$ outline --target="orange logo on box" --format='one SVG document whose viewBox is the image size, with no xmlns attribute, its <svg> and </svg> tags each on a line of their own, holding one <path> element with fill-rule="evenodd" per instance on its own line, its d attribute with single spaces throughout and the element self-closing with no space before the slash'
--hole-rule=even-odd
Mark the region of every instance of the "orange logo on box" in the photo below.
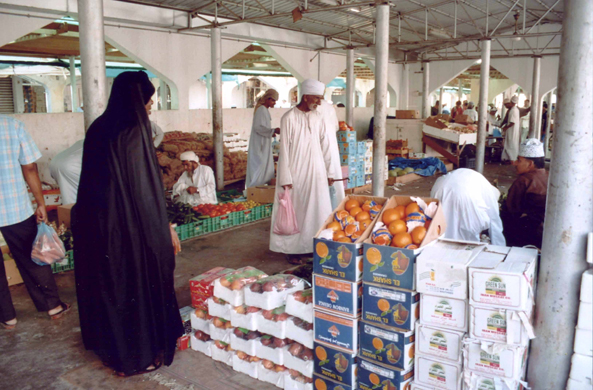
<svg viewBox="0 0 593 390">
<path fill-rule="evenodd" d="M 334 325 L 328 329 L 328 332 L 335 338 L 340 335 L 339 329 Z"/>
<path fill-rule="evenodd" d="M 332 289 L 327 295 L 327 296 L 333 304 L 334 303 L 339 300 L 339 298 L 338 294 L 334 291 Z"/>
<path fill-rule="evenodd" d="M 397 275 L 401 275 L 405 273 L 408 268 L 410 263 L 410 259 L 406 256 L 404 255 L 402 251 L 399 251 L 391 255 L 392 260 L 393 258 L 392 264 L 392 268 L 393 272 Z"/>
</svg>

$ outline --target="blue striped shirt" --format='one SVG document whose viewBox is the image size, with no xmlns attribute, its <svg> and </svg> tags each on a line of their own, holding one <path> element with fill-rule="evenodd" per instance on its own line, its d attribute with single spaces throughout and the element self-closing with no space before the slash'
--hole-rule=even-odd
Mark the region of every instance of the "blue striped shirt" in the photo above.
<svg viewBox="0 0 593 390">
<path fill-rule="evenodd" d="M 33 163 L 42 156 L 32 138 L 25 129 L 23 123 L 5 115 L 0 115 L 0 226 L 7 226 L 16 224 L 29 218 L 34 212 L 22 171 L 21 166 Z"/>
</svg>

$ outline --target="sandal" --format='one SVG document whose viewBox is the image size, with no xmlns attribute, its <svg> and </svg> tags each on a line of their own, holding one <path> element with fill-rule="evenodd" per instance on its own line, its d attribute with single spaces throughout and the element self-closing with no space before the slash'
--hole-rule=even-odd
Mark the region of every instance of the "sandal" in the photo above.
<svg viewBox="0 0 593 390">
<path fill-rule="evenodd" d="M 287 262 L 292 265 L 302 265 L 306 263 L 304 260 L 304 259 L 297 255 L 287 255 L 286 258 Z"/>
<path fill-rule="evenodd" d="M 0 322 L 1 325 L 7 330 L 11 330 L 16 328 L 16 323 L 11 325 L 12 324 L 9 324 L 5 322 Z"/>
<path fill-rule="evenodd" d="M 161 358 L 159 356 L 155 362 L 143 370 L 141 370 L 127 374 L 123 372 L 116 372 L 116 375 L 120 377 L 129 377 L 133 376 L 140 375 L 156 371 L 157 370 L 162 366 L 163 362 Z"/>
<path fill-rule="evenodd" d="M 60 305 L 62 309 L 62 310 L 52 315 L 50 315 L 51 320 L 59 319 L 60 318 L 67 312 L 71 309 L 71 305 L 66 303 L 63 303 L 63 301 Z"/>
</svg>

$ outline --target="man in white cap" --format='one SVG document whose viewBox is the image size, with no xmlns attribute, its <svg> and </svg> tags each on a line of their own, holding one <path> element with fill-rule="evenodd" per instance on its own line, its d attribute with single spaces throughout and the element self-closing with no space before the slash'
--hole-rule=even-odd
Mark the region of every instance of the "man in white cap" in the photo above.
<svg viewBox="0 0 593 390">
<path fill-rule="evenodd" d="M 332 206 L 332 210 L 336 208 L 341 202 L 345 196 L 344 186 L 342 181 L 341 164 L 340 156 L 336 133 L 339 131 L 339 123 L 335 109 L 331 103 L 326 100 L 322 100 L 317 110 L 323 115 L 325 133 L 330 146 L 331 160 L 332 169 L 334 174 L 333 179 L 335 180 L 334 184 L 330 187 L 330 194 Z"/>
<path fill-rule="evenodd" d="M 173 188 L 173 196 L 179 196 L 176 202 L 188 204 L 195 207 L 201 204 L 217 204 L 215 177 L 211 168 L 205 165 L 199 164 L 199 157 L 192 151 L 187 151 L 179 155 L 185 170 Z"/>
<path fill-rule="evenodd" d="M 468 108 L 465 110 L 464 110 L 463 114 L 468 116 L 469 120 L 470 118 L 475 124 L 478 120 L 478 114 L 475 108 L 474 102 L 471 102 L 471 100 L 468 104 Z"/>
<path fill-rule="evenodd" d="M 518 156 L 521 132 L 520 131 L 520 113 L 516 105 L 518 101 L 518 96 L 513 96 L 508 104 L 504 104 L 509 110 L 507 116 L 506 121 L 503 125 L 502 129 L 505 137 L 504 148 L 502 155 L 503 162 L 512 163 L 516 161 Z"/>
<path fill-rule="evenodd" d="M 517 160 L 515 164 L 518 177 L 509 189 L 508 196 L 502 207 L 501 216 L 503 222 L 504 232 L 508 246 L 518 246 L 533 245 L 541 249 L 542 242 L 548 180 L 548 173 L 544 168 L 545 164 L 543 143 L 532 137 L 521 144 Z"/>
<path fill-rule="evenodd" d="M 329 186 L 333 185 L 334 176 L 331 163 L 330 146 L 322 115 L 316 110 L 324 96 L 325 85 L 317 80 L 307 79 L 301 85 L 301 100 L 299 104 L 284 115 L 281 121 L 281 136 L 279 158 L 277 172 L 276 197 L 272 214 L 272 227 L 270 237 L 270 250 L 288 255 L 288 261 L 293 264 L 302 264 L 304 256 L 313 252 L 313 237 L 332 211 Z M 289 190 L 298 226 L 300 232 L 292 235 L 281 235 L 273 233 L 280 204 L 278 196 Z"/>
</svg>

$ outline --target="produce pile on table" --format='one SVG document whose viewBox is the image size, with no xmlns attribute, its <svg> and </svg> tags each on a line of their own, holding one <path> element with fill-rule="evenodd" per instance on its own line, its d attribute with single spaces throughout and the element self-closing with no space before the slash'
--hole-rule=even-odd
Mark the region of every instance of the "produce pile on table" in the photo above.
<svg viewBox="0 0 593 390">
<path fill-rule="evenodd" d="M 180 131 L 166 132 L 163 141 L 157 149 L 157 156 L 159 164 L 163 173 L 163 181 L 166 188 L 171 189 L 183 172 L 182 162 L 179 158 L 182 153 L 188 151 L 194 151 L 200 159 L 200 164 L 207 165 L 214 169 L 214 149 L 212 135 L 204 133 L 185 133 Z M 224 153 L 224 180 L 240 179 L 245 177 L 247 165 L 247 153 L 243 151 L 230 152 L 227 147 L 223 147 Z"/>
<path fill-rule="evenodd" d="M 261 204 L 252 201 L 240 202 L 234 202 L 216 205 L 210 204 L 204 204 L 194 207 L 186 204 L 170 201 L 167 205 L 167 210 L 169 222 L 176 224 L 179 226 L 206 219 L 229 214 L 233 212 L 242 211 L 254 208 L 261 205 Z"/>
</svg>

